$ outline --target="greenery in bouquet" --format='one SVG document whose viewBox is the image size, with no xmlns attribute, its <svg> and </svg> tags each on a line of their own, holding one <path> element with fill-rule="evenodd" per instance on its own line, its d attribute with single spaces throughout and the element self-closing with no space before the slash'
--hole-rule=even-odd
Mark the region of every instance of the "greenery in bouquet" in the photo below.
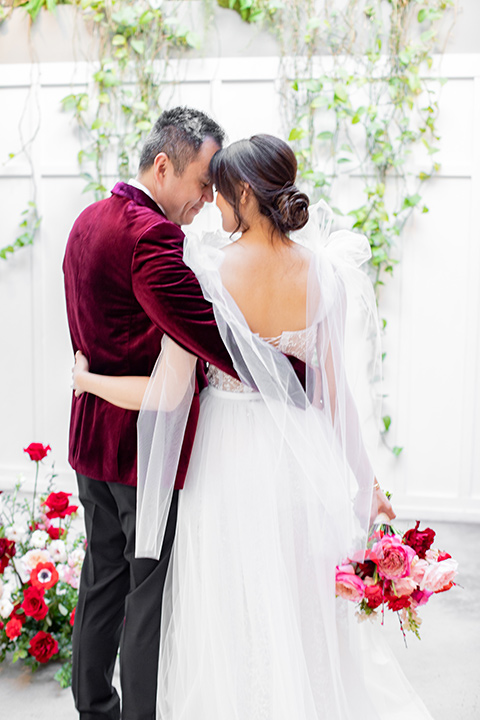
<svg viewBox="0 0 480 720">
<path fill-rule="evenodd" d="M 21 659 L 34 670 L 50 661 L 60 661 L 62 665 L 55 676 L 63 688 L 71 685 L 71 639 L 78 594 L 79 579 L 85 552 L 85 537 L 72 529 L 72 523 L 78 508 L 70 503 L 70 493 L 54 492 L 54 464 L 47 476 L 48 494 L 37 497 L 37 484 L 40 465 L 52 448 L 33 442 L 25 451 L 36 465 L 34 489 L 31 501 L 20 499 L 22 481 L 18 481 L 12 494 L 0 493 L 0 663 L 10 659 L 14 663 Z"/>
<path fill-rule="evenodd" d="M 427 603 L 433 595 L 447 591 L 456 584 L 453 580 L 457 572 L 458 564 L 448 553 L 432 547 L 436 532 L 432 528 L 419 529 L 420 524 L 417 520 L 415 527 L 408 530 L 402 535 L 387 524 L 374 526 L 369 537 L 366 552 L 360 551 L 347 558 L 336 569 L 336 594 L 357 604 L 358 619 L 374 618 L 381 611 L 383 624 L 385 609 L 397 612 L 404 638 L 406 629 L 411 631 L 420 639 L 419 629 L 422 621 L 417 610 Z"/>
</svg>

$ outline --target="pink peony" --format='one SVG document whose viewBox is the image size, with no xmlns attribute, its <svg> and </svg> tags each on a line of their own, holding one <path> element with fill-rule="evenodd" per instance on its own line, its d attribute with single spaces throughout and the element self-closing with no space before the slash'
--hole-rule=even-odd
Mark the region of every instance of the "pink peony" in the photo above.
<svg viewBox="0 0 480 720">
<path fill-rule="evenodd" d="M 365 585 L 361 578 L 356 575 L 353 566 L 349 565 L 343 565 L 336 568 L 336 594 L 348 600 L 357 601 L 361 601 L 364 596 L 365 590 Z"/>
<path fill-rule="evenodd" d="M 383 578 L 394 580 L 408 576 L 410 573 L 411 564 L 415 556 L 415 551 L 408 546 L 402 544 L 398 536 L 386 535 L 374 545 L 371 551 L 369 559 L 375 561 L 379 573 Z"/>
</svg>

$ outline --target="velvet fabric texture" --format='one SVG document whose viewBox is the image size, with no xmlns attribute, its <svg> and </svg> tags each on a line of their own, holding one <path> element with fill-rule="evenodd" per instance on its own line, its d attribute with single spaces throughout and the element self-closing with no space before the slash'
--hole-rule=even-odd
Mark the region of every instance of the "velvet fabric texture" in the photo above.
<svg viewBox="0 0 480 720">
<path fill-rule="evenodd" d="M 195 275 L 183 262 L 183 233 L 179 226 L 167 220 L 156 203 L 139 189 L 121 182 L 114 187 L 111 197 L 88 206 L 76 220 L 69 236 L 63 266 L 68 320 L 74 353 L 79 349 L 87 356 L 92 372 L 113 375 L 150 375 L 160 351 L 162 335 L 166 333 L 179 344 L 200 358 L 197 364 L 195 395 L 189 417 L 175 485 L 178 490 L 183 485 L 194 438 L 199 409 L 199 392 L 206 386 L 205 361 L 211 362 L 226 372 L 235 375 L 230 357 L 221 340 L 215 322 L 211 305 L 205 300 Z M 137 412 L 121 409 L 93 395 L 85 393 L 72 401 L 69 446 L 69 462 L 78 473 L 95 479 L 135 486 L 137 481 Z"/>
</svg>

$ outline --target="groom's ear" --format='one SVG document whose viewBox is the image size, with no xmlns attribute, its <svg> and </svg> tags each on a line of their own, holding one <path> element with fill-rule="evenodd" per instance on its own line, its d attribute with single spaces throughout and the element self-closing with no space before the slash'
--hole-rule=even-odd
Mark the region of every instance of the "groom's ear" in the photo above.
<svg viewBox="0 0 480 720">
<path fill-rule="evenodd" d="M 168 165 L 170 164 L 170 160 L 165 152 L 159 152 L 156 156 L 153 162 L 155 179 L 161 184 L 162 184 L 168 169 Z"/>
</svg>

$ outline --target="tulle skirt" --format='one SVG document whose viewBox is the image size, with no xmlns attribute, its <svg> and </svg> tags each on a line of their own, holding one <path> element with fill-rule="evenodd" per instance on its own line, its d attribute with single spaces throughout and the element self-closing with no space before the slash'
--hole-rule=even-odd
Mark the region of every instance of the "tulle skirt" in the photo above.
<svg viewBox="0 0 480 720">
<path fill-rule="evenodd" d="M 370 638 L 354 617 L 351 604 L 335 598 L 335 568 L 345 552 L 342 528 L 351 509 L 346 499 L 343 513 L 332 515 L 324 498 L 300 473 L 298 462 L 283 441 L 281 429 L 272 422 L 270 413 L 256 394 L 229 393 L 210 387 L 202 393 L 199 425 L 184 489 L 180 494 L 176 537 L 164 594 L 159 666 L 158 717 L 162 720 L 390 720 L 426 720 L 430 717 L 379 638 Z M 325 486 L 332 482 L 332 447 L 325 435 L 323 447 L 314 449 L 318 457 L 325 457 Z"/>
</svg>

